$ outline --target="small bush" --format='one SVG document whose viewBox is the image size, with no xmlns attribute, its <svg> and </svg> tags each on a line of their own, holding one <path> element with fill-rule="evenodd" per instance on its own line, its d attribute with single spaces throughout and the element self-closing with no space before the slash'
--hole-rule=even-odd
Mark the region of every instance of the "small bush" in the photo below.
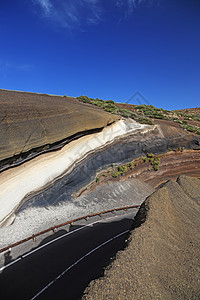
<svg viewBox="0 0 200 300">
<path fill-rule="evenodd" d="M 156 163 L 153 167 L 155 171 L 158 171 L 159 169 L 159 165 L 157 164 Z"/>
<path fill-rule="evenodd" d="M 127 166 L 126 165 L 118 167 L 118 171 L 123 174 L 128 171 Z"/>
<path fill-rule="evenodd" d="M 130 162 L 129 165 L 129 166 L 132 171 L 133 167 L 133 162 Z"/>
<path fill-rule="evenodd" d="M 87 103 L 91 103 L 92 102 L 91 98 L 88 97 L 84 95 L 78 97 L 76 98 L 82 102 Z"/>
<path fill-rule="evenodd" d="M 200 128 L 196 127 L 197 126 L 188 125 L 184 125 L 181 127 L 189 131 L 190 132 L 197 133 L 195 134 L 200 134 Z"/>
<path fill-rule="evenodd" d="M 121 165 L 119 168 L 118 166 L 118 171 L 121 172 L 123 171 L 123 169 Z"/>
<path fill-rule="evenodd" d="M 117 171 L 113 173 L 112 176 L 113 178 L 117 178 L 120 174 L 121 176 L 121 172 L 117 172 Z"/>
<path fill-rule="evenodd" d="M 154 156 L 154 154 L 152 153 L 147 152 L 147 157 L 149 158 L 153 158 Z"/>
<path fill-rule="evenodd" d="M 106 103 L 109 103 L 114 104 L 116 103 L 112 100 L 107 100 Z"/>
</svg>

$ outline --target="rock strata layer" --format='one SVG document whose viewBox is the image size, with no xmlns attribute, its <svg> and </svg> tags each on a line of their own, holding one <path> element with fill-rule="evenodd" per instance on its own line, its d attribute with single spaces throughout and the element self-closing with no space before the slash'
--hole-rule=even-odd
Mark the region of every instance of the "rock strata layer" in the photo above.
<svg viewBox="0 0 200 300">
<path fill-rule="evenodd" d="M 53 144 L 81 132 L 102 128 L 111 123 L 119 119 L 119 117 L 109 114 L 98 108 L 90 105 L 86 105 L 71 97 L 65 97 L 14 91 L 0 90 L 0 161 L 4 160 L 31 150 L 40 147 Z"/>
<path fill-rule="evenodd" d="M 142 205 L 136 217 L 134 224 L 137 228 L 132 231 L 127 248 L 119 253 L 116 259 L 108 270 L 105 271 L 104 277 L 92 282 L 85 292 L 84 299 L 114 299 L 186 299 L 199 299 L 200 295 L 200 207 L 199 203 L 200 199 L 200 180 L 195 178 L 190 178 L 186 176 L 180 176 L 177 182 L 170 181 L 146 199 Z"/>
<path fill-rule="evenodd" d="M 83 159 L 87 158 L 87 156 L 110 144 L 121 136 L 127 136 L 130 132 L 140 130 L 148 130 L 149 126 L 139 124 L 132 120 L 126 121 L 121 120 L 105 128 L 100 132 L 82 137 L 66 145 L 61 149 L 57 151 L 44 154 L 37 157 L 21 165 L 11 169 L 6 170 L 0 174 L 0 204 L 1 208 L 0 215 L 0 225 L 7 224 L 9 219 L 19 206 L 24 198 L 28 195 L 30 199 L 30 193 L 39 194 L 39 201 L 40 199 L 41 191 L 46 190 L 49 185 L 54 188 L 46 192 L 51 198 L 50 203 L 48 200 L 42 193 L 42 199 L 44 199 L 47 206 L 51 204 L 57 204 L 62 201 L 69 200 L 70 192 L 74 188 L 79 185 L 79 181 L 82 176 L 80 172 L 75 171 L 76 175 L 73 183 L 74 187 L 71 186 L 70 181 L 66 182 L 64 175 L 74 171 L 76 164 L 80 164 Z M 88 174 L 88 178 L 91 178 L 91 174 Z M 60 191 L 56 191 L 57 187 Z"/>
</svg>

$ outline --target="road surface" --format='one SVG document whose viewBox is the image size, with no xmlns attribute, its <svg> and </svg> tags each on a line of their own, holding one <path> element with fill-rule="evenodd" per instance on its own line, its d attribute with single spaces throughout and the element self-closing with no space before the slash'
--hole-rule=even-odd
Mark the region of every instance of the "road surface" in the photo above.
<svg viewBox="0 0 200 300">
<path fill-rule="evenodd" d="M 127 237 L 132 224 L 135 213 L 115 217 L 83 227 L 73 225 L 73 233 L 69 234 L 65 230 L 61 230 L 54 234 L 51 239 L 47 238 L 40 243 L 39 247 L 24 255 L 16 262 L 6 266 L 0 272 L 0 299 L 3 300 L 13 299 L 17 300 L 38 299 L 69 299 L 71 300 L 80 298 L 84 290 L 91 280 L 100 277 L 103 273 L 103 269 L 109 262 L 111 257 L 115 255 L 117 251 L 122 248 Z M 5 256 L 5 260 L 10 258 Z"/>
</svg>

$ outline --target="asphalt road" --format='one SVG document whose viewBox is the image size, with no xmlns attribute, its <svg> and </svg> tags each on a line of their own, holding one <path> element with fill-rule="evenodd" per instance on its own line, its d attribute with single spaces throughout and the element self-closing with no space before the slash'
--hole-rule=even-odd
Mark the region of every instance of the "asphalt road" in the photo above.
<svg viewBox="0 0 200 300">
<path fill-rule="evenodd" d="M 41 299 L 60 299 L 71 300 L 80 298 L 84 290 L 91 280 L 100 277 L 103 273 L 103 269 L 109 262 L 111 257 L 115 256 L 116 252 L 122 248 L 126 239 L 133 220 L 134 214 L 118 217 L 108 220 L 102 220 L 102 222 L 90 225 L 67 235 L 65 230 L 61 230 L 54 234 L 52 238 L 43 240 L 40 245 L 49 242 L 47 246 L 41 248 L 31 254 L 23 255 L 21 259 L 11 265 L 6 267 L 0 274 L 0 299 L 4 300 L 16 299 L 14 300 Z M 53 243 L 53 239 L 62 235 L 66 235 Z M 80 226 L 73 226 L 73 230 L 77 229 Z"/>
</svg>

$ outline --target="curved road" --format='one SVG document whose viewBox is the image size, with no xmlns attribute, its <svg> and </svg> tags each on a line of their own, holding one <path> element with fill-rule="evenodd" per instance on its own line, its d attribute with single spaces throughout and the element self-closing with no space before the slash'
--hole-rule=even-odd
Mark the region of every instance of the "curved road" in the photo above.
<svg viewBox="0 0 200 300">
<path fill-rule="evenodd" d="M 121 216 L 117 216 L 87 225 L 83 227 L 79 226 L 73 226 L 73 232 L 68 233 L 67 231 L 61 230 L 54 234 L 52 239 L 46 238 L 40 243 L 39 247 L 34 249 L 30 252 L 22 256 L 15 262 L 0 269 L 0 300 L 9 299 L 23 300 L 32 299 L 79 299 L 84 290 L 91 280 L 100 277 L 103 273 L 103 269 L 108 263 L 111 257 L 115 255 L 118 250 L 122 248 L 127 237 L 136 213 L 132 213 Z"/>
</svg>

